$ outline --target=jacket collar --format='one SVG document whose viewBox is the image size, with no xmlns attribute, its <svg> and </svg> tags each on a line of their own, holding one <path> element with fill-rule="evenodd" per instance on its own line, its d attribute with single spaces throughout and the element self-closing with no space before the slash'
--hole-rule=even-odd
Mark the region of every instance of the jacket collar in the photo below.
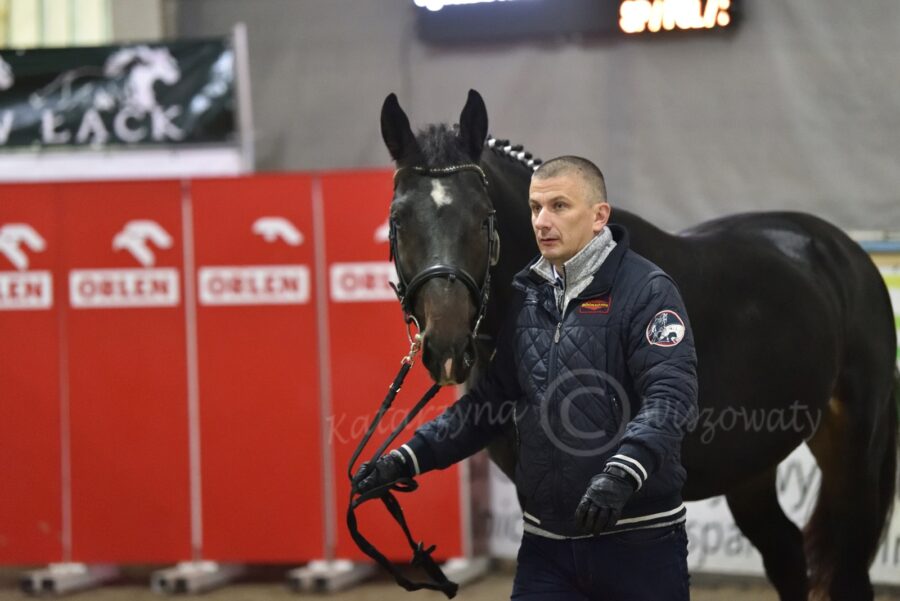
<svg viewBox="0 0 900 601">
<path fill-rule="evenodd" d="M 629 248 L 629 234 L 625 227 L 617 224 L 607 224 L 616 245 L 600 266 L 590 283 L 578 297 L 589 297 L 604 293 L 610 289 L 621 264 L 622 259 Z M 537 273 L 532 268 L 543 258 L 539 255 L 514 277 L 513 284 L 519 288 L 533 288 L 549 283 L 543 276 Z"/>
<path fill-rule="evenodd" d="M 559 274 L 551 263 L 542 257 L 531 267 L 532 271 L 536 272 L 549 282 L 555 283 L 558 278 L 563 280 L 566 290 L 570 286 L 586 279 L 590 279 L 608 255 L 614 245 L 612 233 L 608 227 L 605 227 L 597 234 L 574 256 L 565 262 L 563 273 Z"/>
</svg>

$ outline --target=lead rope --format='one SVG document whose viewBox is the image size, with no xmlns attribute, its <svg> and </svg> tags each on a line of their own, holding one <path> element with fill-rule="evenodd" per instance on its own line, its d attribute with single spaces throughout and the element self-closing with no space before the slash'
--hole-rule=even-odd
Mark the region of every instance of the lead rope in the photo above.
<svg viewBox="0 0 900 601">
<path fill-rule="evenodd" d="M 347 526 L 353 540 L 361 550 L 391 574 L 399 585 L 408 591 L 425 589 L 442 591 L 449 599 L 455 598 L 459 585 L 449 580 L 431 555 L 436 546 L 426 547 L 424 541 L 416 542 L 410 531 L 399 503 L 392 492 L 403 493 L 412 492 L 418 488 L 418 484 L 412 477 L 404 478 L 392 484 L 382 486 L 363 494 L 357 488 L 359 482 L 367 476 L 375 462 L 440 389 L 440 385 L 434 384 L 379 447 L 368 462 L 364 463 L 357 478 L 353 475 L 355 464 L 400 390 L 421 346 L 421 334 L 411 335 L 408 330 L 410 341 L 410 351 L 401 361 L 401 368 L 390 386 L 387 394 L 361 441 L 352 456 L 348 465 L 348 476 L 351 482 L 351 490 L 347 516 Z M 413 553 L 412 565 L 423 569 L 433 582 L 414 581 L 409 579 L 386 557 L 381 553 L 359 532 L 355 511 L 361 504 L 379 497 L 388 511 L 400 526 Z"/>
</svg>

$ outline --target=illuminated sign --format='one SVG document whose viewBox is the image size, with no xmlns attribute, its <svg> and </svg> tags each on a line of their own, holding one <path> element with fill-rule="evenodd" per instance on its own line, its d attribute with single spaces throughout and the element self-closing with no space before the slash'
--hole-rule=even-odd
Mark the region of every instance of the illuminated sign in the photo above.
<svg viewBox="0 0 900 601">
<path fill-rule="evenodd" d="M 732 0 L 706 0 L 705 4 L 700 0 L 626 0 L 621 3 L 619 13 L 619 25 L 622 32 L 630 34 L 649 32 L 722 29 L 732 24 Z"/>
<path fill-rule="evenodd" d="M 477 4 L 500 2 L 508 2 L 514 0 L 414 0 L 415 5 L 436 12 L 447 6 Z"/>
<path fill-rule="evenodd" d="M 418 35 L 428 43 L 446 44 L 511 41 L 526 41 L 546 36 L 577 36 L 628 40 L 651 37 L 655 34 L 702 32 L 708 34 L 734 31 L 741 20 L 743 3 L 737 0 L 414 0 Z"/>
</svg>

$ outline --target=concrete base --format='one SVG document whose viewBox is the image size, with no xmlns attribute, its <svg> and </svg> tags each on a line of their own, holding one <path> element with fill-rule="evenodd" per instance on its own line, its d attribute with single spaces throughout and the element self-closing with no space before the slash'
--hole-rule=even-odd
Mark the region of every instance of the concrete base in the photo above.
<svg viewBox="0 0 900 601">
<path fill-rule="evenodd" d="M 305 566 L 291 570 L 287 575 L 289 583 L 294 590 L 308 592 L 333 592 L 346 589 L 371 577 L 376 572 L 374 564 L 361 564 L 346 560 L 315 560 Z"/>
<path fill-rule="evenodd" d="M 30 595 L 60 595 L 88 589 L 96 587 L 118 576 L 118 569 L 111 565 L 89 565 L 78 563 L 60 563 L 49 565 L 46 569 L 36 570 L 28 572 L 20 579 L 20 587 L 23 592 Z"/>
<path fill-rule="evenodd" d="M 488 573 L 491 565 L 489 556 L 475 556 L 477 557 L 467 558 L 462 557 L 450 559 L 441 566 L 443 571 L 449 580 L 457 583 L 462 587 L 469 583 L 479 579 Z"/>
<path fill-rule="evenodd" d="M 239 564 L 221 564 L 210 561 L 196 561 L 194 562 L 181 562 L 174 567 L 154 572 L 151 578 L 151 587 L 154 592 L 164 594 L 187 594 L 205 592 L 225 585 L 241 575 L 245 569 Z"/>
</svg>

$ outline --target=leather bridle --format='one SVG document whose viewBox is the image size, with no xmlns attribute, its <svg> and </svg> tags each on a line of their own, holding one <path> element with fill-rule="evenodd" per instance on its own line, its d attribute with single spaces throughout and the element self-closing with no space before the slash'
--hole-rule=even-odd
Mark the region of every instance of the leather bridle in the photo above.
<svg viewBox="0 0 900 601">
<path fill-rule="evenodd" d="M 435 547 L 415 540 L 407 524 L 399 503 L 393 493 L 403 493 L 415 491 L 418 484 L 412 476 L 361 494 L 357 485 L 369 474 L 375 463 L 403 430 L 438 392 L 441 386 L 434 383 L 356 474 L 355 465 L 400 390 L 417 354 L 421 348 L 422 335 L 419 331 L 413 336 L 409 330 L 411 322 L 418 326 L 413 313 L 413 300 L 416 293 L 426 282 L 439 277 L 462 282 L 472 295 L 478 307 L 472 335 L 474 341 L 486 311 L 489 298 L 491 268 L 499 259 L 499 241 L 495 227 L 495 214 L 492 210 L 484 222 L 488 238 L 488 256 L 484 279 L 480 286 L 471 275 L 461 268 L 441 263 L 428 266 L 409 279 L 405 275 L 399 261 L 396 223 L 390 218 L 390 255 L 397 271 L 398 283 L 393 286 L 403 310 L 411 343 L 409 353 L 401 362 L 401 367 L 381 405 L 348 464 L 348 476 L 351 481 L 351 491 L 347 514 L 347 526 L 352 538 L 359 548 L 391 574 L 399 585 L 409 591 L 428 589 L 441 591 L 450 599 L 457 594 L 458 585 L 448 579 L 432 556 Z M 410 579 L 384 555 L 359 531 L 356 512 L 360 505 L 377 498 L 381 500 L 392 517 L 400 526 L 413 553 L 412 564 L 421 567 L 431 580 L 427 581 L 415 581 Z M 398 175 L 406 168 L 426 177 L 442 177 L 465 171 L 476 171 L 486 189 L 489 183 L 482 169 L 476 164 L 461 164 L 442 168 L 406 167 L 396 170 L 394 177 L 395 189 Z"/>
<path fill-rule="evenodd" d="M 401 265 L 398 252 L 397 229 L 393 216 L 389 221 L 390 258 L 394 263 L 397 275 L 398 284 L 391 283 L 401 304 L 407 324 L 416 319 L 412 316 L 415 295 L 422 286 L 432 279 L 441 277 L 453 282 L 458 280 L 468 289 L 477 307 L 476 317 L 472 331 L 472 339 L 476 338 L 482 321 L 486 313 L 490 292 L 491 267 L 496 263 L 499 257 L 499 239 L 496 232 L 495 221 L 495 211 L 492 210 L 484 220 L 483 227 L 487 230 L 488 252 L 484 278 L 480 285 L 475 280 L 467 271 L 459 267 L 442 263 L 431 265 L 421 270 L 411 278 L 407 278 Z M 472 171 L 478 174 L 485 188 L 488 188 L 488 180 L 482 168 L 476 164 L 467 163 L 445 167 L 403 167 L 394 172 L 394 186 L 396 190 L 398 176 L 407 169 L 423 176 L 435 178 L 444 177 L 465 171 Z"/>
</svg>

